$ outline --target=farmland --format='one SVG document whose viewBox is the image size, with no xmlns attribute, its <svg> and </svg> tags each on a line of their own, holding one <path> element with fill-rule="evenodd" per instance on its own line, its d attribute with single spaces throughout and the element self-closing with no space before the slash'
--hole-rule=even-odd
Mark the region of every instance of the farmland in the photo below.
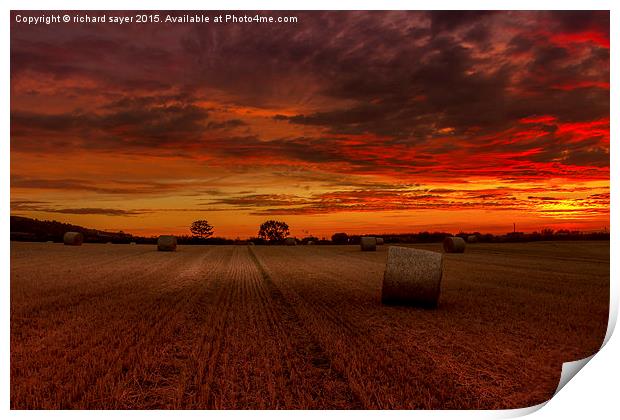
<svg viewBox="0 0 620 420">
<path fill-rule="evenodd" d="M 519 408 L 549 400 L 558 384 L 562 362 L 588 357 L 600 347 L 607 327 L 609 292 L 609 241 L 468 245 L 465 254 L 446 254 L 439 307 L 432 310 L 380 304 L 381 286 L 388 245 L 363 254 L 357 246 L 180 246 L 175 253 L 158 253 L 154 246 L 85 244 L 79 248 L 47 243 L 11 243 L 11 407 L 18 409 L 88 408 L 122 409 L 177 408 L 181 409 L 378 408 Z M 439 243 L 415 247 L 439 251 Z"/>
</svg>

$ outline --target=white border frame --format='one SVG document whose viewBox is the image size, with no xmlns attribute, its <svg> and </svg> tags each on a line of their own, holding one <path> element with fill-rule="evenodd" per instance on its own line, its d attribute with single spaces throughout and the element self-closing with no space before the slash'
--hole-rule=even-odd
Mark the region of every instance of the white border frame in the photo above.
<svg viewBox="0 0 620 420">
<path fill-rule="evenodd" d="M 514 417 L 536 412 L 536 418 L 582 418 L 586 416 L 609 418 L 609 413 L 618 412 L 617 391 L 619 368 L 620 342 L 611 336 L 617 320 L 618 300 L 618 267 L 619 248 L 615 244 L 617 240 L 618 215 L 612 212 L 610 216 L 611 245 L 611 295 L 610 320 L 604 347 L 578 375 L 547 403 L 523 409 L 498 411 L 305 411 L 286 412 L 260 411 L 211 411 L 207 413 L 200 411 L 92 411 L 87 414 L 95 418 L 121 418 L 128 415 L 139 418 L 159 419 L 165 417 L 202 418 L 205 414 L 215 418 L 235 418 L 282 419 L 291 417 L 318 418 L 333 418 L 345 415 L 358 418 L 437 418 L 495 418 Z M 325 0 L 303 1 L 290 4 L 282 0 L 234 0 L 211 3 L 185 0 L 165 1 L 112 0 L 102 1 L 59 0 L 55 1 L 29 0 L 21 1 L 9 0 L 3 3 L 4 19 L 10 19 L 10 10 L 268 10 L 476 10 L 611 10 L 611 139 L 617 138 L 618 100 L 616 84 L 618 79 L 614 71 L 618 69 L 618 34 L 620 23 L 618 2 L 607 0 L 578 1 L 572 0 L 526 0 L 522 1 L 480 0 L 461 1 L 455 0 L 434 1 L 372 0 Z M 10 334 L 9 330 L 10 308 L 9 277 L 10 249 L 8 220 L 10 215 L 10 152 L 9 148 L 10 98 L 10 26 L 6 20 L 2 26 L 2 83 L 0 90 L 5 109 L 0 118 L 5 135 L 0 147 L 0 165 L 2 172 L 0 184 L 0 214 L 5 222 L 0 224 L 0 251 L 2 314 L 0 353 L 2 357 L 0 387 L 2 408 L 12 417 L 29 419 L 44 415 L 50 418 L 82 418 L 86 413 L 78 411 L 10 411 Z M 616 210 L 618 173 L 615 147 L 611 146 L 611 208 Z"/>
</svg>

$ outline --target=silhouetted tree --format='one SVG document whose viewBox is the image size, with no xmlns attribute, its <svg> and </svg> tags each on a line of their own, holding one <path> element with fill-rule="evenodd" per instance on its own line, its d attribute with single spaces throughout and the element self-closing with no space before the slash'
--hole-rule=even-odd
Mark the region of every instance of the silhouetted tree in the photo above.
<svg viewBox="0 0 620 420">
<path fill-rule="evenodd" d="M 207 238 L 213 235 L 214 227 L 209 224 L 207 220 L 198 220 L 194 221 L 190 227 L 190 230 L 193 235 L 202 238 Z"/>
<path fill-rule="evenodd" d="M 258 234 L 260 238 L 271 241 L 280 241 L 284 239 L 289 233 L 289 227 L 287 223 L 281 221 L 269 220 L 261 224 Z"/>
<path fill-rule="evenodd" d="M 349 240 L 349 236 L 345 233 L 334 233 L 331 238 L 333 243 L 336 244 L 347 244 Z"/>
<path fill-rule="evenodd" d="M 542 229 L 541 233 L 543 237 L 552 237 L 554 234 L 554 230 L 550 228 L 546 228 Z"/>
</svg>

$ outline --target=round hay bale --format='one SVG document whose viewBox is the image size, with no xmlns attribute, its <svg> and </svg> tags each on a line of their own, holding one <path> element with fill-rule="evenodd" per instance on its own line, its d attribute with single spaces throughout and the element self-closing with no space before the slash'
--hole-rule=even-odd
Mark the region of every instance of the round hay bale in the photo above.
<svg viewBox="0 0 620 420">
<path fill-rule="evenodd" d="M 49 241 L 46 241 L 46 243 L 53 243 L 55 242 L 51 240 L 47 240 Z"/>
<path fill-rule="evenodd" d="M 130 242 L 130 245 L 136 245 L 136 242 Z"/>
<path fill-rule="evenodd" d="M 314 241 L 309 241 L 308 240 L 307 245 L 314 245 Z"/>
<path fill-rule="evenodd" d="M 443 242 L 443 248 L 446 253 L 464 253 L 465 249 L 465 241 L 460 237 L 446 237 Z"/>
<path fill-rule="evenodd" d="M 288 246 L 295 246 L 296 244 L 296 239 L 293 237 L 289 237 L 285 238 L 285 245 Z"/>
<path fill-rule="evenodd" d="M 478 242 L 478 237 L 475 235 L 469 235 L 467 238 L 467 242 L 470 243 L 474 243 Z"/>
<path fill-rule="evenodd" d="M 381 237 L 377 237 L 376 240 L 376 244 L 379 245 L 383 245 L 384 243 L 384 239 Z"/>
<path fill-rule="evenodd" d="M 249 244 L 247 245 L 251 246 L 255 246 L 255 243 L 251 241 L 247 243 Z"/>
<path fill-rule="evenodd" d="M 377 241 L 375 237 L 361 237 L 360 240 L 360 247 L 362 251 L 376 251 L 376 249 Z"/>
<path fill-rule="evenodd" d="M 382 288 L 382 303 L 387 304 L 403 304 L 427 307 L 436 307 L 439 299 L 442 274 L 442 268 L 443 254 L 435 252 L 410 248 L 390 246 L 388 250 L 388 255 Z"/>
<path fill-rule="evenodd" d="M 175 236 L 171 235 L 162 235 L 158 237 L 157 245 L 158 251 L 169 251 L 167 252 L 175 251 L 177 246 L 177 240 Z"/>
<path fill-rule="evenodd" d="M 81 246 L 84 240 L 83 234 L 79 232 L 66 232 L 63 237 L 63 239 L 64 245 L 77 246 Z"/>
</svg>

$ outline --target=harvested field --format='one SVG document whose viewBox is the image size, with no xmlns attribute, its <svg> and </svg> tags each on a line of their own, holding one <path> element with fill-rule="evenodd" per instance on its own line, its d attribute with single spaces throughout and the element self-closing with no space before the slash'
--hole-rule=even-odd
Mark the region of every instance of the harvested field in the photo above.
<svg viewBox="0 0 620 420">
<path fill-rule="evenodd" d="M 11 407 L 15 409 L 91 408 L 120 409 L 178 408 L 182 409 L 309 408 L 518 408 L 549 400 L 558 383 L 562 362 L 589 356 L 600 347 L 607 327 L 609 292 L 609 242 L 544 242 L 524 244 L 469 244 L 465 254 L 445 254 L 439 306 L 433 310 L 381 304 L 381 288 L 388 246 L 378 248 L 376 252 L 359 252 L 359 246 L 179 246 L 176 253 L 159 253 L 154 245 L 86 245 L 71 248 L 57 243 L 11 243 Z M 441 243 L 415 247 L 441 252 Z"/>
</svg>

